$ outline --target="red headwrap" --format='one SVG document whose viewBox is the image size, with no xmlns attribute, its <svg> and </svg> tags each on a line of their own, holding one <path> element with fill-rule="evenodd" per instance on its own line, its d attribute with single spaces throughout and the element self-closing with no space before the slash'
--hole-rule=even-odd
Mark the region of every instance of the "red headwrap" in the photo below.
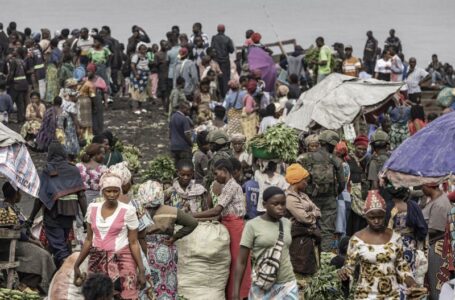
<svg viewBox="0 0 455 300">
<path fill-rule="evenodd" d="M 188 49 L 186 47 L 182 47 L 181 49 L 180 47 L 179 54 L 181 57 L 186 57 L 188 54 Z"/>
<path fill-rule="evenodd" d="M 252 79 L 251 78 L 248 82 L 246 88 L 247 86 L 247 91 L 251 94 L 252 94 L 256 91 L 257 87 L 257 81 Z"/>
<path fill-rule="evenodd" d="M 343 157 L 344 160 L 347 160 L 348 156 L 348 149 L 346 143 L 344 141 L 340 141 L 335 147 L 335 152 Z"/>
<path fill-rule="evenodd" d="M 225 30 L 225 25 L 221 24 L 220 23 L 217 27 L 217 31 L 220 32 L 224 32 Z"/>
<path fill-rule="evenodd" d="M 355 146 L 360 145 L 364 145 L 362 146 L 368 147 L 369 141 L 368 137 L 364 135 L 359 135 L 359 137 L 358 135 L 354 141 L 354 144 Z"/>
<path fill-rule="evenodd" d="M 381 210 L 385 212 L 386 210 L 386 205 L 385 201 L 381 195 L 380 195 L 378 190 L 370 190 L 368 193 L 367 199 L 366 199 L 363 213 L 366 214 L 371 211 L 374 210 Z"/>
<path fill-rule="evenodd" d="M 86 71 L 89 72 L 94 72 L 92 73 L 96 72 L 96 65 L 93 63 L 89 63 L 86 68 Z"/>
<path fill-rule="evenodd" d="M 260 33 L 256 32 L 251 35 L 251 40 L 256 44 L 258 44 L 261 40 L 262 37 Z"/>
</svg>

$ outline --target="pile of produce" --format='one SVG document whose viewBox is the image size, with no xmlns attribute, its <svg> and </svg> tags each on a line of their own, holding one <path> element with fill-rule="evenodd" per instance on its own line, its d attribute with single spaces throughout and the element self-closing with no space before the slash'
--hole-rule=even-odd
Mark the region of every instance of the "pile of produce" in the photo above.
<svg viewBox="0 0 455 300">
<path fill-rule="evenodd" d="M 279 124 L 268 128 L 263 134 L 257 135 L 248 142 L 248 151 L 253 154 L 254 157 L 264 159 L 280 159 L 287 163 L 291 163 L 295 161 L 298 155 L 299 143 L 298 135 L 296 130 L 287 126 L 284 124 Z"/>
<path fill-rule="evenodd" d="M 136 172 L 139 170 L 140 164 L 139 158 L 141 157 L 141 153 L 139 149 L 139 148 L 134 145 L 130 144 L 124 144 L 120 141 L 116 141 L 115 149 L 122 153 L 122 157 L 128 164 L 129 171 Z"/>
<path fill-rule="evenodd" d="M 146 181 L 147 180 L 153 180 L 158 181 L 162 183 L 171 183 L 175 176 L 176 170 L 174 164 L 174 162 L 172 158 L 166 155 L 161 155 L 149 162 L 147 166 L 144 170 L 142 174 L 142 180 Z"/>
<path fill-rule="evenodd" d="M 335 255 L 329 252 L 321 252 L 321 266 L 317 273 L 313 275 L 311 281 L 307 286 L 304 291 L 304 299 L 321 300 L 339 300 L 344 299 L 343 295 L 341 291 L 341 282 L 337 274 L 335 267 L 330 265 L 330 261 Z"/>
<path fill-rule="evenodd" d="M 41 299 L 38 292 L 23 292 L 16 290 L 1 288 L 0 291 L 0 300 L 37 300 Z"/>
<path fill-rule="evenodd" d="M 11 209 L 13 208 L 7 207 L 9 208 L 0 208 L 0 225 L 14 225 L 18 224 L 19 221 L 17 216 L 15 212 Z"/>
</svg>

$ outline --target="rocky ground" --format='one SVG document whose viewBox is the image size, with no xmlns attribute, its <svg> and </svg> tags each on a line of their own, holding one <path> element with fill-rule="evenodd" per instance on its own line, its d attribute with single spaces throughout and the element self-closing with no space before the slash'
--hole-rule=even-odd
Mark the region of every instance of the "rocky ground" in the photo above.
<svg viewBox="0 0 455 300">
<path fill-rule="evenodd" d="M 128 99 L 124 98 L 118 98 L 114 102 L 105 113 L 105 129 L 111 130 L 115 136 L 125 144 L 132 144 L 138 147 L 141 152 L 140 163 L 144 166 L 151 160 L 158 155 L 168 153 L 169 140 L 168 123 L 165 111 L 158 100 L 156 104 L 149 102 L 142 106 L 148 111 L 139 115 L 133 114 L 130 108 Z M 46 153 L 38 153 L 30 151 L 31 155 L 36 167 L 39 171 L 45 163 L 46 157 Z M 24 193 L 20 205 L 27 216 L 32 208 L 33 199 Z M 19 132 L 20 128 L 16 123 L 9 126 L 14 130 Z M 3 184 L 4 178 L 0 178 L 0 184 Z"/>
</svg>

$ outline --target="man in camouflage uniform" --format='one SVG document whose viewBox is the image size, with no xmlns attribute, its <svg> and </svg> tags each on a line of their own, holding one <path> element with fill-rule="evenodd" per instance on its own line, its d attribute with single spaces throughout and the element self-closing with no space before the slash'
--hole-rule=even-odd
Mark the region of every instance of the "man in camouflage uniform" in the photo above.
<svg viewBox="0 0 455 300">
<path fill-rule="evenodd" d="M 345 180 L 341 160 L 333 154 L 336 144 L 341 140 L 336 132 L 329 130 L 325 130 L 319 134 L 319 141 L 321 146 L 318 151 L 314 152 L 305 153 L 299 157 L 298 162 L 309 171 L 311 176 L 309 182 L 307 190 L 308 195 L 321 211 L 321 217 L 320 221 L 322 242 L 321 240 L 321 247 L 322 251 L 329 251 L 333 249 L 333 244 L 335 240 L 335 226 L 337 214 L 337 203 L 336 198 L 343 190 L 345 186 Z"/>
<path fill-rule="evenodd" d="M 370 190 L 378 190 L 385 201 L 387 206 L 386 213 L 386 225 L 389 219 L 391 210 L 393 207 L 393 201 L 392 197 L 385 188 L 381 187 L 379 183 L 380 179 L 379 174 L 383 167 L 385 163 L 390 157 L 388 150 L 389 142 L 389 138 L 388 134 L 380 129 L 377 129 L 371 137 L 370 142 L 373 152 L 371 159 L 367 167 L 367 178 L 370 183 Z"/>
<path fill-rule="evenodd" d="M 221 159 L 229 159 L 234 156 L 232 151 L 230 148 L 230 142 L 229 138 L 226 133 L 222 130 L 216 130 L 209 133 L 208 138 L 210 144 L 210 148 L 213 154 L 212 158 L 208 161 L 208 172 L 206 178 L 206 187 L 209 189 L 211 185 L 214 180 L 214 167 L 217 161 Z"/>
</svg>

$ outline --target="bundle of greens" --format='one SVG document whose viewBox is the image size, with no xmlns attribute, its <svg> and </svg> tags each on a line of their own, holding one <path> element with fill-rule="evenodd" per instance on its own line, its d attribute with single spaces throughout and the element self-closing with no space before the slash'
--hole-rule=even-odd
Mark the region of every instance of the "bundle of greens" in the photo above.
<svg viewBox="0 0 455 300">
<path fill-rule="evenodd" d="M 334 255 L 334 254 L 327 252 L 321 252 L 321 266 L 317 273 L 313 275 L 311 281 L 306 287 L 304 291 L 304 299 L 321 300 L 340 300 L 344 299 L 343 295 L 341 291 L 341 282 L 337 275 L 337 271 L 334 266 L 330 266 L 330 262 Z"/>
<path fill-rule="evenodd" d="M 114 149 L 115 149 L 122 153 L 122 156 L 124 160 L 128 163 L 128 166 L 129 170 L 135 173 L 139 170 L 140 164 L 139 158 L 141 157 L 141 153 L 139 148 L 137 146 L 130 144 L 123 144 L 121 141 L 117 141 L 114 147 Z"/>
<path fill-rule="evenodd" d="M 250 140 L 248 146 L 249 152 L 254 154 L 255 149 L 262 149 L 268 153 L 271 158 L 282 160 L 287 163 L 292 163 L 297 159 L 299 144 L 298 135 L 295 129 L 289 127 L 282 123 L 277 125 L 270 127 L 262 134 L 256 136 Z"/>
<path fill-rule="evenodd" d="M 162 183 L 170 183 L 174 178 L 176 170 L 174 164 L 174 162 L 172 158 L 166 155 L 161 155 L 149 162 L 147 166 L 144 170 L 141 177 L 143 181 L 150 180 L 154 180 L 158 181 Z"/>
</svg>

